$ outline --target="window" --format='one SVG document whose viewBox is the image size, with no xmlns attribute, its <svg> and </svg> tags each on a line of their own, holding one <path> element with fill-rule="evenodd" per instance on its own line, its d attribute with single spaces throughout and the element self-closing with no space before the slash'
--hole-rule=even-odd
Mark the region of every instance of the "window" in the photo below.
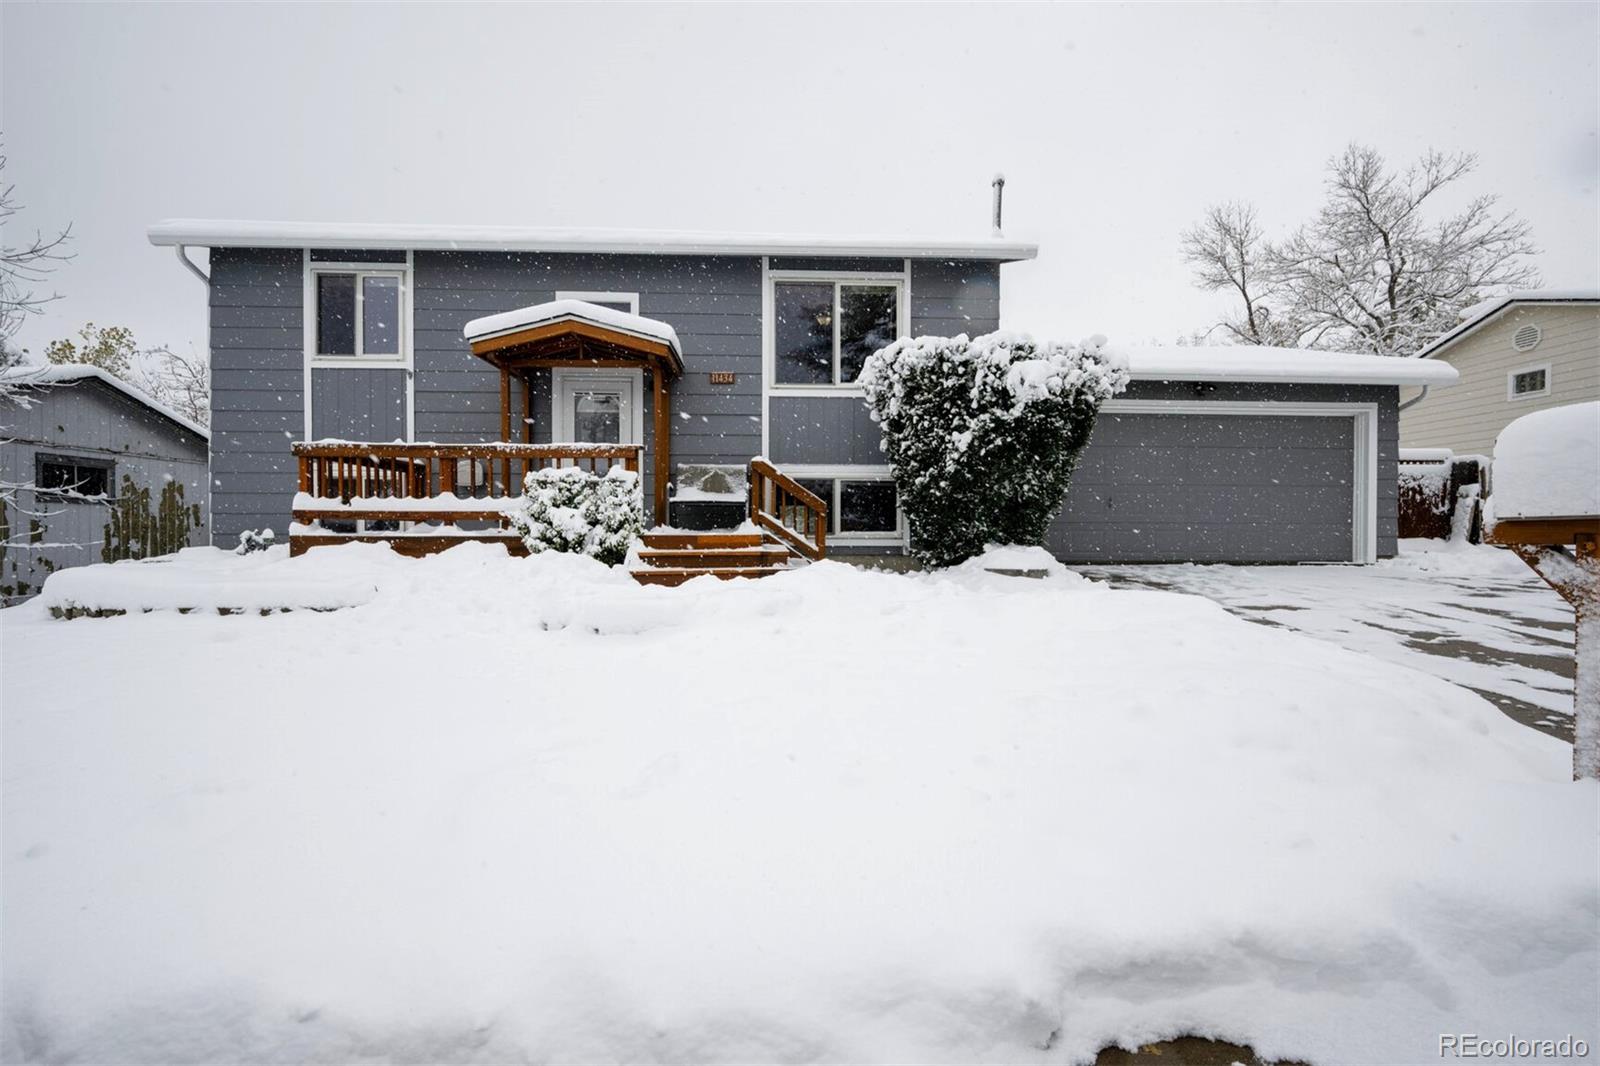
<svg viewBox="0 0 1600 1066">
<path fill-rule="evenodd" d="M 1507 400 L 1515 400 L 1546 396 L 1550 390 L 1550 367 L 1546 365 L 1528 367 L 1511 372 L 1508 376 Z"/>
<path fill-rule="evenodd" d="M 901 285 L 897 282 L 789 280 L 773 284 L 774 340 L 774 383 L 780 386 L 848 386 L 855 382 L 868 356 L 895 340 L 899 333 Z"/>
<path fill-rule="evenodd" d="M 899 538 L 900 522 L 896 488 L 891 480 L 874 479 L 795 477 L 797 482 L 820 497 L 829 505 L 829 536 L 856 535 L 865 538 Z"/>
<path fill-rule="evenodd" d="M 380 270 L 368 271 L 318 270 L 313 273 L 315 308 L 315 355 L 319 357 L 397 359 L 402 357 L 403 303 L 404 271 Z"/>
<path fill-rule="evenodd" d="M 39 489 L 61 499 L 110 496 L 113 483 L 114 463 L 108 460 L 45 454 L 37 455 L 37 464 L 35 484 Z"/>
<path fill-rule="evenodd" d="M 558 291 L 554 297 L 558 300 L 577 300 L 631 314 L 638 314 L 639 297 L 636 293 L 579 291 Z"/>
</svg>

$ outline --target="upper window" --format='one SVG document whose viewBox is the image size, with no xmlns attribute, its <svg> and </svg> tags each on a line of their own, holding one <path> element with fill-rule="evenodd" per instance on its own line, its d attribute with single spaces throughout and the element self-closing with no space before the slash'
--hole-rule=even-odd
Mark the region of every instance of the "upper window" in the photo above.
<svg viewBox="0 0 1600 1066">
<path fill-rule="evenodd" d="M 777 385 L 837 386 L 854 384 L 868 356 L 895 340 L 899 333 L 901 286 L 893 282 L 805 281 L 778 281 L 773 287 L 775 360 L 774 380 Z"/>
<path fill-rule="evenodd" d="M 368 357 L 382 359 L 395 359 L 401 356 L 403 272 L 386 270 L 368 271 L 319 271 L 314 274 L 316 337 L 315 355 L 330 357 Z"/>
<path fill-rule="evenodd" d="M 105 497 L 110 494 L 114 465 L 111 461 L 91 458 L 40 454 L 37 458 L 38 465 L 35 484 L 39 490 L 67 499 L 81 497 Z"/>
<path fill-rule="evenodd" d="M 1511 372 L 1508 376 L 1508 399 L 1513 400 L 1548 395 L 1550 384 L 1550 371 L 1548 366 L 1539 366 Z"/>
<path fill-rule="evenodd" d="M 639 297 L 636 293 L 579 291 L 558 291 L 555 298 L 559 300 L 572 299 L 631 314 L 638 314 Z"/>
</svg>

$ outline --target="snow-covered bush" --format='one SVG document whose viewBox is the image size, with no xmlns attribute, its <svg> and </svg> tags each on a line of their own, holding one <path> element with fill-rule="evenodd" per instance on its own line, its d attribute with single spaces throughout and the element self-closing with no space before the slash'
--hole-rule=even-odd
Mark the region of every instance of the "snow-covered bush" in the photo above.
<svg viewBox="0 0 1600 1066">
<path fill-rule="evenodd" d="M 879 424 L 902 507 L 910 524 L 912 553 L 928 565 L 954 565 L 983 551 L 987 544 L 1039 545 L 1061 505 L 1077 457 L 1087 442 L 1100 404 L 1126 387 L 1127 372 L 1102 350 L 1106 339 L 1097 335 L 1079 345 L 1035 341 L 1029 335 L 998 332 L 974 338 L 905 337 L 868 358 L 860 378 L 873 419 Z"/>
<path fill-rule="evenodd" d="M 265 550 L 273 546 L 275 542 L 275 532 L 270 528 L 265 528 L 259 531 L 246 529 L 240 533 L 238 545 L 235 550 L 235 554 L 242 555 Z"/>
<path fill-rule="evenodd" d="M 603 476 L 575 467 L 546 468 L 531 472 L 525 477 L 523 498 L 513 502 L 505 512 L 512 526 L 533 554 L 548 551 L 584 553 L 612 566 L 624 561 L 631 543 L 643 531 L 643 510 L 639 474 L 614 465 Z"/>
</svg>

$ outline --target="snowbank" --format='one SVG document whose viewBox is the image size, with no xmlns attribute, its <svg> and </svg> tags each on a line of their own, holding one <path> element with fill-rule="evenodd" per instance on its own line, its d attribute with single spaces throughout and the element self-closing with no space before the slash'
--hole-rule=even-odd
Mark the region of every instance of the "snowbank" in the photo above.
<svg viewBox="0 0 1600 1066">
<path fill-rule="evenodd" d="M 356 544 L 342 557 L 319 551 L 291 561 L 285 545 L 241 556 L 215 547 L 184 548 L 174 555 L 65 569 L 50 575 L 36 601 L 45 610 L 94 612 L 98 611 L 334 609 L 367 603 L 375 596 L 379 575 L 396 567 L 400 558 L 385 545 Z"/>
<path fill-rule="evenodd" d="M 1491 504 L 1495 518 L 1576 517 L 1600 514 L 1600 401 L 1541 410 L 1518 418 L 1499 433 L 1494 452 Z"/>
<path fill-rule="evenodd" d="M 1340 1063 L 1432 1060 L 1440 1032 L 1576 1033 L 1594 1045 L 1596 789 L 1570 781 L 1566 746 L 1512 724 L 1481 699 L 1430 677 L 1234 617 L 1199 597 L 963 571 L 903 576 L 822 563 L 760 581 L 645 588 L 588 559 L 469 544 L 418 562 L 347 546 L 269 562 L 284 583 L 343 575 L 376 586 L 368 603 L 343 612 L 235 616 L 164 613 L 56 623 L 37 604 L 4 611 L 4 1057 L 71 1061 L 1088 1061 L 1099 1046 L 1193 1031 L 1251 1043 L 1264 1054 Z"/>
</svg>

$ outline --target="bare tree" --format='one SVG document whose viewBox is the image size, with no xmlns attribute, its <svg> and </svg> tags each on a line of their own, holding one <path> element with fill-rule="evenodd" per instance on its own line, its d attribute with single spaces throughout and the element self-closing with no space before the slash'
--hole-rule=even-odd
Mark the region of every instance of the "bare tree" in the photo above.
<svg viewBox="0 0 1600 1066">
<path fill-rule="evenodd" d="M 19 245 L 11 245 L 8 239 L 0 236 L 0 408 L 7 404 L 24 409 L 32 406 L 45 384 L 43 369 L 29 367 L 12 339 L 27 315 L 39 312 L 42 305 L 56 298 L 55 294 L 41 297 L 34 292 L 56 265 L 70 258 L 64 251 L 71 227 L 48 238 L 39 231 Z M 17 531 L 23 518 L 35 523 L 53 516 L 57 512 L 40 508 L 35 501 L 25 505 L 19 495 L 26 492 L 32 497 L 36 488 L 32 481 L 22 482 L 0 477 L 0 546 L 7 548 L 38 546 L 31 534 Z M 21 205 L 15 200 L 14 187 L 3 180 L 7 158 L 0 152 L 0 232 L 8 235 Z"/>
<path fill-rule="evenodd" d="M 1238 299 L 1243 311 L 1225 317 L 1211 329 L 1221 329 L 1235 343 L 1297 347 L 1306 333 L 1305 324 L 1274 313 L 1271 303 L 1279 284 L 1273 248 L 1266 241 L 1253 206 L 1238 201 L 1210 207 L 1202 221 L 1182 234 L 1181 255 L 1194 267 L 1197 284 L 1209 291 L 1231 291 Z"/>
<path fill-rule="evenodd" d="M 1233 204 L 1211 209 L 1203 223 L 1184 234 L 1182 250 L 1202 288 L 1234 290 L 1245 310 L 1220 324 L 1238 342 L 1370 351 L 1382 355 L 1410 355 L 1455 325 L 1460 311 L 1493 293 L 1537 285 L 1540 276 L 1527 258 L 1536 253 L 1527 223 L 1511 212 L 1499 212 L 1495 195 L 1477 196 L 1455 213 L 1431 222 L 1427 215 L 1441 193 L 1476 169 L 1475 155 L 1428 152 L 1415 164 L 1397 173 L 1375 149 L 1354 144 L 1328 163 L 1327 199 L 1315 218 L 1280 243 L 1266 241 L 1249 206 Z"/>
<path fill-rule="evenodd" d="M 210 398 L 209 375 L 205 361 L 192 353 L 184 356 L 165 346 L 146 350 L 143 354 L 147 361 L 139 384 L 153 397 L 199 425 L 209 425 Z"/>
<path fill-rule="evenodd" d="M 0 240 L 0 337 L 8 340 L 15 335 L 26 315 L 38 312 L 42 305 L 56 299 L 58 295 L 38 296 L 34 288 L 43 282 L 53 268 L 71 257 L 63 250 L 70 237 L 70 226 L 52 237 L 36 230 L 33 236 L 16 245 Z M 13 224 L 11 220 L 22 209 L 16 200 L 14 186 L 4 182 L 3 175 L 8 158 L 0 153 L 0 232 L 9 233 Z"/>
</svg>

